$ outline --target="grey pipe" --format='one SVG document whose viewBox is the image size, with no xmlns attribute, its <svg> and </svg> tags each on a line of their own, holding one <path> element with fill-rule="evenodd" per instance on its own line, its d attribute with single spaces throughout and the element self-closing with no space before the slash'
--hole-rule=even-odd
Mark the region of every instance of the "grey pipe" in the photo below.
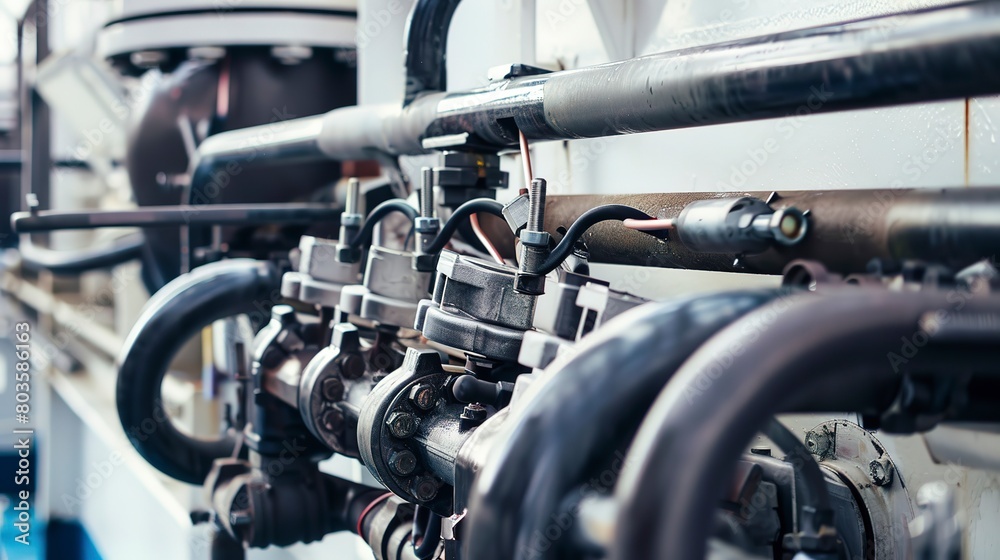
<svg viewBox="0 0 1000 560">
<path fill-rule="evenodd" d="M 321 116 L 283 122 L 281 132 L 273 135 L 272 124 L 214 135 L 200 147 L 192 170 L 192 193 L 198 193 L 219 166 L 257 159 L 369 159 L 376 155 L 412 155 L 426 152 L 424 140 L 438 148 L 452 146 L 492 151 L 518 145 L 518 130 L 535 140 L 557 140 L 609 136 L 779 117 L 803 111 L 813 114 L 1000 93 L 1000 5 L 993 2 L 974 2 L 663 53 L 581 69 L 498 81 L 485 88 L 455 93 L 426 93 L 402 108 L 396 104 L 339 108 Z"/>
</svg>

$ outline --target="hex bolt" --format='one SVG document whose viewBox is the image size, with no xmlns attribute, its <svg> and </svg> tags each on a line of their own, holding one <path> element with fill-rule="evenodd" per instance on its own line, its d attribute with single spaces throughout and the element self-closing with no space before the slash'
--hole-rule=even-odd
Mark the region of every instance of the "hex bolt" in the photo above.
<svg viewBox="0 0 1000 560">
<path fill-rule="evenodd" d="M 425 502 L 431 501 L 437 496 L 439 487 L 438 483 L 433 477 L 427 476 L 419 476 L 414 479 L 410 488 L 411 493 L 418 501 Z"/>
<path fill-rule="evenodd" d="M 422 383 L 410 389 L 410 401 L 415 406 L 421 410 L 431 410 L 437 402 L 437 391 L 434 386 L 426 383 Z"/>
<path fill-rule="evenodd" d="M 337 378 L 332 377 L 323 380 L 322 385 L 322 392 L 323 398 L 327 401 L 340 401 L 344 398 L 345 388 L 343 381 Z"/>
<path fill-rule="evenodd" d="M 334 433 L 339 433 L 343 428 L 345 419 L 343 413 L 335 408 L 326 411 L 323 415 L 322 419 L 323 427 L 328 431 Z"/>
<path fill-rule="evenodd" d="M 346 195 L 345 208 L 344 213 L 351 214 L 359 214 L 360 184 L 360 180 L 356 177 L 351 177 L 348 182 L 348 186 Z"/>
<path fill-rule="evenodd" d="M 528 218 L 527 229 L 531 231 L 543 231 L 546 190 L 547 183 L 545 179 L 537 178 L 532 180 L 529 190 L 529 214 Z"/>
<path fill-rule="evenodd" d="M 806 432 L 805 444 L 810 453 L 822 459 L 830 456 L 835 448 L 835 434 L 824 428 L 821 432 L 813 431 Z"/>
<path fill-rule="evenodd" d="M 404 439 L 412 437 L 416 432 L 418 425 L 418 420 L 413 414 L 406 412 L 394 412 L 389 417 L 386 422 L 390 432 L 396 438 Z"/>
<path fill-rule="evenodd" d="M 434 218 L 433 176 L 433 170 L 429 167 L 423 167 L 421 171 L 420 199 L 421 217 Z"/>
<path fill-rule="evenodd" d="M 394 451 L 390 454 L 389 461 L 389 467 L 392 472 L 398 476 L 408 476 L 415 471 L 417 464 L 416 456 L 409 450 L 404 449 Z"/>
<path fill-rule="evenodd" d="M 339 362 L 340 371 L 342 376 L 347 379 L 356 379 L 361 377 L 364 375 L 366 368 L 365 362 L 363 357 L 357 354 L 352 353 L 344 356 Z"/>
<path fill-rule="evenodd" d="M 252 523 L 252 517 L 249 511 L 232 511 L 230 514 L 230 526 L 235 527 L 244 526 Z"/>
<path fill-rule="evenodd" d="M 873 484 L 880 487 L 889 485 L 892 481 L 893 475 L 893 468 L 887 457 L 882 457 L 878 459 L 872 460 L 869 464 L 869 473 Z"/>
</svg>

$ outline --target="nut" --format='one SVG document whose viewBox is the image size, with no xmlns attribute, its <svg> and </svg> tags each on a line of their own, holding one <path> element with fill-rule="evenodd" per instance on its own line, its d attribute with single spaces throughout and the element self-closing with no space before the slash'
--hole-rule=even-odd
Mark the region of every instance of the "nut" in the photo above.
<svg viewBox="0 0 1000 560">
<path fill-rule="evenodd" d="M 893 474 L 893 467 L 887 458 L 883 457 L 876 460 L 872 460 L 869 464 L 869 473 L 873 484 L 880 487 L 888 485 L 892 482 Z"/>
<path fill-rule="evenodd" d="M 408 476 L 415 471 L 417 464 L 417 460 L 415 455 L 411 451 L 403 449 L 404 450 L 397 450 L 392 452 L 389 458 L 389 467 L 393 473 L 399 476 Z"/>
<path fill-rule="evenodd" d="M 390 432 L 396 438 L 404 439 L 412 437 L 416 432 L 419 422 L 417 418 L 412 414 L 405 412 L 394 412 L 389 417 L 386 422 Z"/>
<path fill-rule="evenodd" d="M 337 433 L 341 432 L 344 426 L 345 420 L 343 413 L 338 409 L 334 408 L 326 411 L 323 415 L 322 420 L 323 426 L 326 431 L 333 433 Z"/>
<path fill-rule="evenodd" d="M 439 487 L 437 480 L 429 476 L 419 476 L 413 480 L 410 489 L 412 495 L 419 501 L 426 502 L 433 500 L 437 495 Z"/>
<path fill-rule="evenodd" d="M 340 401 L 344 398 L 345 388 L 344 383 L 339 378 L 331 377 L 322 381 L 322 392 L 323 398 L 327 401 Z"/>
<path fill-rule="evenodd" d="M 433 385 L 425 384 L 419 384 L 410 389 L 409 398 L 414 405 L 418 408 L 425 411 L 430 410 L 434 407 L 437 401 L 437 392 Z"/>
</svg>

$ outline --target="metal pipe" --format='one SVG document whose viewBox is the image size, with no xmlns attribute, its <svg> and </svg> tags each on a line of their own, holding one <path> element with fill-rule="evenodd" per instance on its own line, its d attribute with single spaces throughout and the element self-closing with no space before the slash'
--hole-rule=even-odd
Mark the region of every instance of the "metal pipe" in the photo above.
<svg viewBox="0 0 1000 560">
<path fill-rule="evenodd" d="M 298 131 L 296 149 L 271 151 L 270 144 L 286 147 L 282 139 L 260 142 L 253 148 L 238 148 L 248 138 L 266 138 L 268 125 L 214 135 L 200 148 L 192 179 L 194 193 L 206 181 L 216 160 L 236 162 L 248 157 L 303 157 L 340 160 L 369 159 L 377 155 L 411 155 L 462 144 L 485 151 L 518 146 L 520 132 L 534 140 L 563 140 L 655 131 L 779 117 L 802 112 L 813 114 L 1000 93 L 1000 5 L 993 2 L 973 2 L 802 30 L 658 54 L 576 70 L 499 80 L 484 88 L 454 93 L 426 93 L 402 108 L 395 104 L 338 108 L 325 115 L 281 123 Z"/>
<path fill-rule="evenodd" d="M 145 239 L 143 233 L 135 233 L 121 237 L 102 247 L 73 250 L 55 250 L 34 245 L 29 236 L 23 236 L 19 241 L 18 250 L 23 267 L 35 270 L 46 270 L 55 274 L 76 275 L 89 271 L 113 267 L 140 258 L 145 244 Z"/>
<path fill-rule="evenodd" d="M 236 447 L 237 435 L 229 432 L 216 440 L 201 439 L 187 435 L 174 426 L 165 409 L 161 396 L 162 381 L 175 355 L 188 339 L 216 320 L 244 313 L 262 314 L 279 299 L 280 272 L 269 262 L 246 259 L 233 259 L 208 264 L 173 280 L 150 299 L 129 335 L 121 354 L 116 394 L 117 408 L 121 423 L 132 444 L 144 459 L 166 475 L 193 484 L 203 484 L 215 459 L 231 456 Z"/>
<path fill-rule="evenodd" d="M 76 229 L 89 229 L 109 227 L 152 227 L 203 224 L 222 225 L 272 224 L 283 223 L 309 223 L 335 220 L 341 210 L 337 207 L 325 204 L 297 203 L 277 203 L 273 204 L 227 204 L 200 206 L 152 206 L 129 210 L 56 211 L 18 212 L 11 215 L 11 225 L 15 232 L 21 233 Z"/>
<path fill-rule="evenodd" d="M 609 204 L 626 204 L 657 218 L 676 218 L 686 205 L 699 200 L 747 195 L 771 201 L 771 207 L 793 206 L 808 213 L 809 231 L 801 242 L 793 246 L 777 246 L 755 255 L 697 253 L 689 249 L 671 232 L 664 240 L 629 229 L 616 222 L 606 222 L 590 227 L 582 237 L 594 262 L 715 271 L 780 274 L 788 263 L 797 259 L 819 260 L 830 271 L 843 274 L 864 273 L 872 259 L 879 259 L 888 266 L 910 258 L 943 264 L 958 270 L 979 260 L 1000 254 L 1000 229 L 995 218 L 1000 214 L 1000 188 L 958 189 L 912 189 L 715 193 L 678 193 L 590 196 L 548 196 L 545 228 L 552 233 L 560 227 L 570 227 L 580 215 L 598 206 Z"/>
<path fill-rule="evenodd" d="M 430 91 L 445 91 L 447 86 L 446 58 L 448 34 L 452 17 L 461 0 L 417 0 L 411 11 L 407 21 L 405 61 L 405 94 L 404 105 L 409 104 L 421 94 Z"/>
<path fill-rule="evenodd" d="M 593 474 L 587 469 L 612 457 L 616 448 L 624 455 L 629 439 L 659 391 L 688 356 L 720 329 L 783 292 L 776 291 L 714 294 L 644 306 L 615 320 L 583 342 L 574 354 L 552 364 L 506 421 L 486 464 L 480 471 L 468 511 L 466 535 L 467 558 L 505 560 L 518 557 L 517 551 L 538 551 L 543 544 L 535 541 L 557 513 L 565 495 Z"/>
<path fill-rule="evenodd" d="M 969 372 L 996 375 L 998 361 L 996 320 L 1000 313 L 1000 297 L 972 298 L 958 311 L 950 294 L 942 291 L 908 292 L 855 288 L 815 294 L 805 293 L 778 300 L 735 321 L 702 346 L 682 366 L 658 397 L 635 437 L 614 494 L 620 503 L 612 559 L 642 560 L 649 558 L 704 559 L 713 514 L 735 463 L 755 433 L 772 415 L 790 412 L 858 412 L 878 416 L 892 404 L 905 372 L 945 375 L 956 381 Z M 916 339 L 921 332 L 927 338 L 903 369 L 894 366 L 889 356 L 899 351 L 901 342 Z M 933 317 L 938 328 L 927 327 L 926 318 Z M 964 324 L 982 327 L 965 332 Z"/>
</svg>

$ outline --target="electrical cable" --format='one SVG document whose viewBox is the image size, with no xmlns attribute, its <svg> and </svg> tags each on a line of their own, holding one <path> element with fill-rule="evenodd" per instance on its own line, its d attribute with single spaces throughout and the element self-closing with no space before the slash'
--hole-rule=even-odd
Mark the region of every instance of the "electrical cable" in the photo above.
<svg viewBox="0 0 1000 560">
<path fill-rule="evenodd" d="M 575 244 L 591 226 L 604 221 L 615 220 L 622 221 L 627 219 L 640 220 L 652 220 L 649 215 L 631 206 L 616 204 L 611 204 L 594 208 L 582 214 L 570 227 L 565 235 L 542 265 L 538 273 L 544 275 L 554 270 L 567 258 L 572 254 Z"/>
<path fill-rule="evenodd" d="M 533 174 L 532 165 L 529 147 L 527 139 L 523 131 L 519 131 L 519 141 L 521 157 L 525 183 L 524 182 L 525 189 L 530 185 L 534 177 Z"/>
<path fill-rule="evenodd" d="M 630 218 L 623 221 L 623 225 L 628 228 L 640 231 L 658 231 L 674 229 L 676 226 L 675 220 L 667 218 L 661 219 L 657 219 L 639 220 Z"/>
<path fill-rule="evenodd" d="M 374 228 L 380 221 L 388 215 L 394 212 L 398 212 L 404 214 L 409 220 L 413 224 L 418 216 L 416 209 L 401 199 L 391 199 L 380 204 L 373 209 L 368 215 L 360 231 L 348 242 L 348 246 L 355 248 L 359 248 L 363 245 L 370 243 Z"/>
<path fill-rule="evenodd" d="M 438 547 L 440 540 L 442 518 L 430 511 L 430 515 L 422 532 L 422 538 L 421 542 L 417 543 L 415 538 L 413 539 L 414 551 L 418 560 L 428 560 L 432 558 Z"/>
<path fill-rule="evenodd" d="M 503 205 L 495 200 L 486 198 L 480 198 L 468 201 L 457 208 L 443 225 L 436 238 L 425 249 L 426 253 L 431 254 L 440 252 L 452 237 L 459 226 L 464 220 L 478 213 L 488 213 L 502 218 Z"/>
<path fill-rule="evenodd" d="M 502 256 L 496 247 L 488 237 L 480 224 L 477 213 L 469 216 L 470 223 L 477 237 L 487 250 L 492 257 L 497 263 L 502 265 L 506 264 Z"/>
</svg>

